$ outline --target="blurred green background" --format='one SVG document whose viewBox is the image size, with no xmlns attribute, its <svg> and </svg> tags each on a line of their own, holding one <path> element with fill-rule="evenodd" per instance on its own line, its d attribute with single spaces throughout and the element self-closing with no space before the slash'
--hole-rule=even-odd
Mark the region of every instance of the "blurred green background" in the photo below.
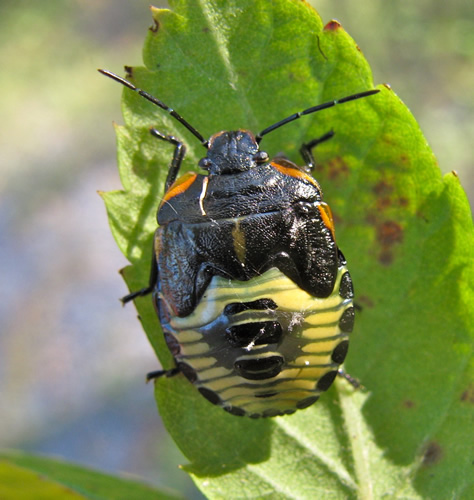
<svg viewBox="0 0 474 500">
<path fill-rule="evenodd" d="M 148 0 L 51 0 L 43 2 L 3 0 L 0 4 L 0 338 L 0 445 L 61 457 L 103 470 L 139 476 L 151 482 L 180 489 L 189 498 L 196 495 L 185 473 L 177 468 L 184 460 L 166 435 L 156 412 L 152 387 L 144 384 L 144 373 L 156 368 L 156 361 L 131 307 L 121 308 L 118 298 L 127 292 L 117 271 L 126 264 L 110 235 L 103 205 L 96 191 L 120 188 L 115 162 L 115 140 L 112 122 L 122 123 L 120 108 L 121 87 L 95 72 L 101 66 L 123 75 L 123 65 L 141 65 L 141 47 L 151 20 Z M 354 38 L 372 66 L 375 83 L 388 83 L 414 113 L 444 172 L 456 169 L 472 201 L 474 197 L 474 173 L 471 150 L 474 134 L 474 6 L 464 0 L 400 0 L 393 2 L 378 0 L 321 0 L 312 2 L 326 22 L 335 17 Z"/>
</svg>

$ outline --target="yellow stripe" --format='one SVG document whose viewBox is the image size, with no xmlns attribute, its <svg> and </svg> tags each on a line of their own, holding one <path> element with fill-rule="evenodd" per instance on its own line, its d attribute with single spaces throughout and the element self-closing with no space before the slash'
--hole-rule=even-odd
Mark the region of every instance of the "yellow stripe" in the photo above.
<svg viewBox="0 0 474 500">
<path fill-rule="evenodd" d="M 211 379 L 229 376 L 231 373 L 231 371 L 223 367 L 214 367 L 216 368 L 211 368 L 200 372 L 199 375 L 200 380 L 202 380 L 204 384 L 206 384 L 206 380 Z"/>
<path fill-rule="evenodd" d="M 332 341 L 312 343 L 304 346 L 303 345 L 302 351 L 305 353 L 314 353 L 327 352 L 331 351 L 334 347 L 334 340 L 330 340 Z"/>
<path fill-rule="evenodd" d="M 209 345 L 206 343 L 199 343 L 197 344 L 189 344 L 182 346 L 181 351 L 184 356 L 192 356 L 209 352 Z"/>
<path fill-rule="evenodd" d="M 329 353 L 324 355 L 309 355 L 298 357 L 295 361 L 290 364 L 290 366 L 295 367 L 306 367 L 319 366 L 326 365 L 331 363 L 331 357 Z"/>
<path fill-rule="evenodd" d="M 187 330 L 180 332 L 179 338 L 180 344 L 183 344 L 195 342 L 202 340 L 203 340 L 203 338 L 202 334 L 196 331 L 192 330 Z"/>
<path fill-rule="evenodd" d="M 313 327 L 305 329 L 303 334 L 305 339 L 316 341 L 324 339 L 329 339 L 335 337 L 339 333 L 339 329 L 337 325 L 319 327 L 316 325 Z M 305 324 L 306 327 L 306 321 Z"/>
<path fill-rule="evenodd" d="M 237 375 L 233 375 L 225 378 L 212 381 L 205 382 L 203 385 L 207 387 L 215 392 L 220 392 L 233 387 L 240 384 L 243 379 Z"/>
<path fill-rule="evenodd" d="M 208 368 L 215 364 L 217 361 L 215 358 L 211 357 L 205 357 L 201 358 L 196 358 L 192 360 L 192 365 L 194 369 L 198 371 L 201 370 Z"/>
<path fill-rule="evenodd" d="M 278 310 L 291 312 L 298 311 L 307 314 L 308 321 L 315 314 L 317 324 L 332 323 L 338 321 L 341 312 L 332 310 L 341 306 L 343 300 L 338 294 L 341 272 L 340 272 L 332 295 L 324 299 L 315 298 L 300 288 L 276 268 L 272 268 L 262 275 L 247 281 L 230 280 L 214 276 L 202 299 L 191 315 L 182 318 L 173 317 L 170 323 L 173 329 L 180 331 L 200 328 L 212 322 L 220 315 L 227 304 L 235 302 L 253 301 L 262 298 L 270 298 L 278 304 Z"/>
<path fill-rule="evenodd" d="M 280 375 L 283 378 L 293 379 L 291 380 L 300 378 L 309 379 L 316 381 L 329 371 L 328 367 L 313 367 L 310 366 L 306 367 L 289 368 L 284 370 Z M 288 383 L 292 383 L 289 380 Z"/>
</svg>

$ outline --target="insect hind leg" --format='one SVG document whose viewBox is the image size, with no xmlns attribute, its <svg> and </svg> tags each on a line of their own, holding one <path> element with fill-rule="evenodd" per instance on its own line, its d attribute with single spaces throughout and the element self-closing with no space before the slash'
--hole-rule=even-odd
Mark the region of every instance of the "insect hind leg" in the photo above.
<svg viewBox="0 0 474 500">
<path fill-rule="evenodd" d="M 161 376 L 171 377 L 176 375 L 180 373 L 180 369 L 177 367 L 174 368 L 169 370 L 158 370 L 147 373 L 146 377 L 146 381 L 147 383 L 155 379 L 163 377 Z"/>
<path fill-rule="evenodd" d="M 364 390 L 365 388 L 358 379 L 357 379 L 346 372 L 341 368 L 340 368 L 337 373 L 339 377 L 344 379 L 352 385 L 354 389 L 359 389 Z"/>
</svg>

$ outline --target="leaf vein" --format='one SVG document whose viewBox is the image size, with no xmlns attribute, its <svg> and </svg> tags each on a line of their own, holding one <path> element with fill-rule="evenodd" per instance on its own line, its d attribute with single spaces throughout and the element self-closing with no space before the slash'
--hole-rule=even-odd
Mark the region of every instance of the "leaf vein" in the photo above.
<svg viewBox="0 0 474 500">
<path fill-rule="evenodd" d="M 278 423 L 279 427 L 289 436 L 297 441 L 299 445 L 306 449 L 329 470 L 329 472 L 336 476 L 339 480 L 352 489 L 356 490 L 357 486 L 347 470 L 339 463 L 332 459 L 318 448 L 314 446 L 310 446 L 305 438 L 299 434 L 297 430 L 286 421 L 280 420 Z"/>
</svg>

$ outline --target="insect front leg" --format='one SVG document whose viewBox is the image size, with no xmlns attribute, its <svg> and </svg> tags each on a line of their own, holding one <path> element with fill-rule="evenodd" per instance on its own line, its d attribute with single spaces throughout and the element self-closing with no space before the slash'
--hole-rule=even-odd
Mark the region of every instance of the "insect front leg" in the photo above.
<svg viewBox="0 0 474 500">
<path fill-rule="evenodd" d="M 172 160 L 169 169 L 165 185 L 165 194 L 176 179 L 178 175 L 182 162 L 186 152 L 186 148 L 184 144 L 173 136 L 163 134 L 155 128 L 151 128 L 150 133 L 155 137 L 162 140 L 173 144 L 175 148 Z"/>
<path fill-rule="evenodd" d="M 334 132 L 331 130 L 322 136 L 302 145 L 300 149 L 300 153 L 305 163 L 308 170 L 312 170 L 315 165 L 315 161 L 312 153 L 312 149 L 319 144 L 328 140 L 334 136 Z"/>
<path fill-rule="evenodd" d="M 165 185 L 165 193 L 166 193 L 177 177 L 184 157 L 186 152 L 186 148 L 184 144 L 173 136 L 165 135 L 156 129 L 151 127 L 150 133 L 155 137 L 172 144 L 175 146 L 173 157 L 170 165 Z M 129 294 L 120 299 L 124 305 L 138 297 L 147 295 L 153 291 L 157 283 L 158 277 L 157 263 L 155 253 L 153 247 L 151 268 L 149 282 L 148 286 L 137 291 Z"/>
</svg>

